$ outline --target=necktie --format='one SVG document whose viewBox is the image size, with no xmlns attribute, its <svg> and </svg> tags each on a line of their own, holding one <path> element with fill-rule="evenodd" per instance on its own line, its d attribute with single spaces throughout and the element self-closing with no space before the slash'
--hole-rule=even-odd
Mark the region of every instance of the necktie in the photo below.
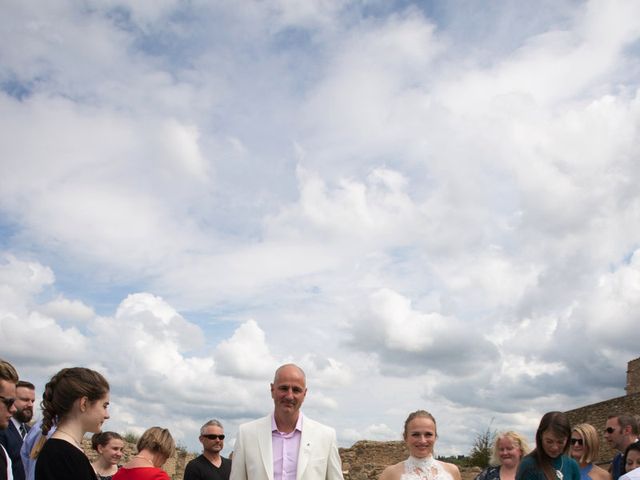
<svg viewBox="0 0 640 480">
<path fill-rule="evenodd" d="M 24 423 L 21 423 L 20 426 L 20 432 L 22 439 L 24 439 L 27 433 L 27 431 L 26 427 Z"/>
</svg>

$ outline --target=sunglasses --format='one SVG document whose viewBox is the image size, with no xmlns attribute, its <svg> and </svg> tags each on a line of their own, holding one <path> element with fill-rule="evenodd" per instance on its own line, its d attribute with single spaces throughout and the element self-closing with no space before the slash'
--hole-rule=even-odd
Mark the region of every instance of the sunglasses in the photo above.
<svg viewBox="0 0 640 480">
<path fill-rule="evenodd" d="M 13 405 L 16 399 L 17 398 L 5 397 L 0 395 L 0 398 L 2 402 L 7 407 L 5 408 L 10 409 Z"/>
<path fill-rule="evenodd" d="M 571 438 L 570 441 L 572 445 L 583 445 L 583 439 L 581 438 Z"/>
<path fill-rule="evenodd" d="M 210 440 L 216 440 L 214 439 L 224 440 L 225 436 L 224 434 L 220 435 L 212 434 L 207 434 L 205 435 L 201 435 L 201 436 Z"/>
<path fill-rule="evenodd" d="M 607 427 L 604 431 L 609 434 L 611 434 L 616 430 L 612 427 Z"/>
</svg>

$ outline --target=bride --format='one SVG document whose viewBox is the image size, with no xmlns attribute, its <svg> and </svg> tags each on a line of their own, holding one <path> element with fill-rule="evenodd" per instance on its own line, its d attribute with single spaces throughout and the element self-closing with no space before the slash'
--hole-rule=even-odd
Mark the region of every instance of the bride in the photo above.
<svg viewBox="0 0 640 480">
<path fill-rule="evenodd" d="M 410 414 L 405 422 L 403 437 L 410 453 L 409 459 L 385 468 L 378 480 L 462 480 L 458 467 L 453 464 L 435 460 L 433 456 L 433 450 L 437 437 L 436 421 L 431 414 L 423 410 L 418 410 Z"/>
</svg>

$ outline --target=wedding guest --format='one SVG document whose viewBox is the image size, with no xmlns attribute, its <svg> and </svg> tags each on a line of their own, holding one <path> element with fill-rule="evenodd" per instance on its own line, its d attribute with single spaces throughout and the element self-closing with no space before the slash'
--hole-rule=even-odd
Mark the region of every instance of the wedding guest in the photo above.
<svg viewBox="0 0 640 480">
<path fill-rule="evenodd" d="M 33 415 L 33 408 L 35 400 L 35 386 L 31 383 L 23 380 L 19 380 L 16 385 L 16 392 L 14 405 L 16 409 L 6 430 L 0 430 L 0 444 L 5 448 L 11 459 L 12 466 L 13 480 L 25 480 L 25 471 L 20 456 L 20 452 L 24 439 L 31 427 L 30 425 Z"/>
<path fill-rule="evenodd" d="M 217 420 L 213 419 L 208 421 L 201 427 L 200 432 L 199 440 L 202 444 L 203 450 L 202 454 L 190 461 L 187 465 L 184 472 L 184 480 L 229 480 L 231 468 L 231 461 L 221 455 L 224 445 L 225 435 L 223 425 Z"/>
<path fill-rule="evenodd" d="M 583 423 L 573 427 L 570 442 L 570 456 L 578 462 L 580 469 L 581 480 L 611 480 L 611 476 L 607 471 L 593 463 L 599 456 L 599 439 L 596 429 L 591 424 Z"/>
<path fill-rule="evenodd" d="M 99 480 L 110 480 L 117 471 L 119 467 L 119 463 L 123 456 L 124 452 L 124 441 L 118 433 L 107 431 L 105 432 L 97 433 L 93 435 L 91 441 L 93 449 L 98 453 L 98 457 L 91 464 L 94 469 Z"/>
<path fill-rule="evenodd" d="M 337 445 L 335 430 L 308 417 L 301 410 L 307 392 L 305 372 L 296 364 L 285 364 L 276 369 L 270 389 L 274 407 L 272 413 L 261 418 L 240 425 L 237 433 L 230 476 L 230 480 L 343 480 L 342 466 Z"/>
<path fill-rule="evenodd" d="M 435 444 L 437 440 L 437 431 L 435 418 L 428 412 L 423 410 L 419 410 L 411 413 L 405 421 L 403 437 L 410 454 L 408 459 L 386 468 L 380 476 L 378 480 L 462 480 L 457 465 L 436 460 L 433 455 Z"/>
<path fill-rule="evenodd" d="M 633 415 L 626 413 L 622 414 L 613 414 L 609 415 L 606 421 L 604 433 L 604 437 L 612 449 L 614 449 L 618 451 L 611 462 L 609 469 L 613 480 L 617 480 L 621 475 L 625 473 L 624 454 L 628 446 L 638 441 L 638 419 Z"/>
<path fill-rule="evenodd" d="M 168 429 L 157 427 L 151 427 L 143 433 L 137 443 L 137 447 L 138 453 L 128 462 L 119 469 L 112 478 L 112 480 L 170 480 L 168 474 L 160 468 L 166 463 L 167 459 L 175 454 L 175 443 Z"/>
<path fill-rule="evenodd" d="M 42 436 L 42 419 L 39 419 L 31 428 L 24 439 L 20 454 L 23 466 L 24 466 L 26 480 L 35 480 L 35 467 L 37 460 L 37 454 L 42 446 L 36 447 L 39 443 Z M 49 430 L 46 438 L 50 438 L 55 431 L 55 423 Z"/>
<path fill-rule="evenodd" d="M 634 471 L 640 467 L 640 442 L 634 442 L 627 447 L 625 451 L 624 458 L 624 472 L 625 476 L 634 472 L 632 477 L 640 478 L 640 470 Z"/>
<path fill-rule="evenodd" d="M 498 434 L 495 440 L 492 450 L 491 466 L 482 471 L 476 478 L 476 480 L 515 480 L 516 471 L 523 456 L 529 453 L 529 447 L 525 438 L 517 432 L 509 431 Z"/>
<path fill-rule="evenodd" d="M 41 404 L 43 419 L 41 430 L 43 435 L 34 448 L 37 459 L 35 470 L 35 480 L 96 480 L 96 475 L 82 447 L 82 440 L 86 432 L 99 432 L 105 420 L 109 418 L 108 410 L 109 400 L 109 384 L 100 373 L 85 367 L 63 368 L 46 384 Z M 57 424 L 56 430 L 48 440 L 46 437 L 55 420 Z"/>
<path fill-rule="evenodd" d="M 16 402 L 16 385 L 19 380 L 18 374 L 15 368 L 7 361 L 0 359 L 0 430 L 6 430 L 10 424 L 12 416 L 16 411 L 15 400 Z M 11 459 L 8 453 L 2 444 L 0 444 L 0 480 L 13 479 Z"/>
<path fill-rule="evenodd" d="M 568 450 L 571 428 L 567 417 L 564 413 L 555 411 L 546 413 L 541 420 L 535 436 L 536 448 L 522 459 L 516 474 L 516 480 L 580 480 L 580 470 L 576 461 L 566 455 Z"/>
</svg>

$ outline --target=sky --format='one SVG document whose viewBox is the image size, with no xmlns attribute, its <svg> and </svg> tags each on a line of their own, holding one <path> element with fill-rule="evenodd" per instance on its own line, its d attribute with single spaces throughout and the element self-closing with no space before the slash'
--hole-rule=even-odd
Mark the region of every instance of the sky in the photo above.
<svg viewBox="0 0 640 480">
<path fill-rule="evenodd" d="M 229 453 L 239 424 L 272 411 L 269 384 L 278 365 L 294 361 L 308 374 L 304 414 L 335 428 L 340 447 L 362 440 L 398 440 L 408 412 L 428 409 L 438 421 L 437 455 L 468 454 L 476 436 L 488 429 L 515 429 L 532 438 L 542 413 L 565 410 L 624 395 L 626 364 L 640 352 L 640 3 L 634 0 L 550 1 L 232 0 L 46 0 L 3 0 L 0 21 L 0 351 L 41 394 L 47 380 L 62 367 L 83 366 L 100 370 L 111 384 L 110 431 L 140 433 L 154 424 L 169 428 L 180 445 L 198 452 L 198 427 L 213 417 L 224 423 Z"/>
</svg>

